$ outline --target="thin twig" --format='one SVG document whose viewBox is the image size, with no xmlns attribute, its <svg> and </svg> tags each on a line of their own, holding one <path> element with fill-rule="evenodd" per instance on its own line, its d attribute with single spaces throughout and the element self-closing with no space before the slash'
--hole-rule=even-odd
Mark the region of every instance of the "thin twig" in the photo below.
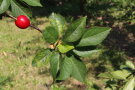
<svg viewBox="0 0 135 90">
<path fill-rule="evenodd" d="M 9 17 L 15 20 L 17 20 L 16 17 L 15 17 L 11 15 L 7 14 Z"/>
<path fill-rule="evenodd" d="M 35 25 L 30 24 L 32 25 L 29 26 L 40 32 L 41 33 L 42 33 L 41 29 L 38 29 L 40 28 L 33 26 Z"/>
</svg>

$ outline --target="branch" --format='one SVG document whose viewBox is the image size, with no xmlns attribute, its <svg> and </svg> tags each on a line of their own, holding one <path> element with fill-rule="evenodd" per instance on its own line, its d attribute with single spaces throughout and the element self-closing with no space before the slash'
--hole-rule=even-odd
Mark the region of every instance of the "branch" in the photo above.
<svg viewBox="0 0 135 90">
<path fill-rule="evenodd" d="M 17 18 L 13 16 L 6 13 L 6 15 L 15 20 L 17 20 Z"/>
<path fill-rule="evenodd" d="M 35 27 L 35 26 L 31 24 L 31 25 L 29 26 L 33 28 L 41 33 L 42 33 L 42 30 L 37 27 Z"/>
<path fill-rule="evenodd" d="M 35 26 L 31 24 L 30 27 L 31 27 L 40 32 L 41 34 L 42 32 L 42 30 Z M 13 16 L 8 14 L 7 12 L 6 15 L 15 20 L 17 20 L 17 18 Z"/>
</svg>

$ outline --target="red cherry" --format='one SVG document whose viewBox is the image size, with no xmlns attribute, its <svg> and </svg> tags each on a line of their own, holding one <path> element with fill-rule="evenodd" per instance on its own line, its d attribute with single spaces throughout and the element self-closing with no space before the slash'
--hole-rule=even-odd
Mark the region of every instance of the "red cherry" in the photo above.
<svg viewBox="0 0 135 90">
<path fill-rule="evenodd" d="M 16 26 L 22 29 L 25 29 L 30 26 L 30 21 L 25 15 L 21 15 L 19 16 L 18 16 L 15 22 Z"/>
</svg>

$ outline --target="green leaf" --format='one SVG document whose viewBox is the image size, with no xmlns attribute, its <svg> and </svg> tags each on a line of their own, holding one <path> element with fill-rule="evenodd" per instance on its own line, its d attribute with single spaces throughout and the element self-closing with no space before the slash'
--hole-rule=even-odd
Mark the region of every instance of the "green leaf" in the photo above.
<svg viewBox="0 0 135 90">
<path fill-rule="evenodd" d="M 84 51 L 73 50 L 74 53 L 79 56 L 84 57 L 89 57 L 93 55 L 94 54 L 96 54 L 102 51 L 100 50 L 96 50 Z"/>
<path fill-rule="evenodd" d="M 40 0 L 21 0 L 27 3 L 28 5 L 33 6 L 43 6 L 40 4 Z"/>
<path fill-rule="evenodd" d="M 2 0 L 0 4 L 0 14 L 4 13 L 9 7 L 11 3 L 9 2 L 12 0 Z"/>
<path fill-rule="evenodd" d="M 59 53 L 54 52 L 51 56 L 50 59 L 50 70 L 52 75 L 55 80 L 59 69 L 60 60 L 59 62 L 60 59 L 60 57 Z"/>
<path fill-rule="evenodd" d="M 43 64 L 46 64 L 48 60 L 51 53 L 52 52 L 48 49 L 44 49 L 40 50 L 34 58 L 32 62 L 32 65 L 35 66 L 40 67 L 45 65 Z"/>
<path fill-rule="evenodd" d="M 74 42 L 80 39 L 85 31 L 86 21 L 86 17 L 83 17 L 79 19 L 72 23 L 69 27 L 65 33 L 64 38 L 65 41 L 70 42 Z"/>
<path fill-rule="evenodd" d="M 78 81 L 83 82 L 85 81 L 86 73 L 86 67 L 84 63 L 82 61 L 78 60 L 74 57 L 72 57 L 72 72 L 71 76 L 78 80 Z"/>
<path fill-rule="evenodd" d="M 62 66 L 60 70 L 60 77 L 59 75 L 58 80 L 64 80 L 68 78 L 70 76 L 71 76 L 81 82 L 84 82 L 85 81 L 86 73 L 86 68 L 85 64 L 81 61 L 76 59 L 76 58 L 72 56 L 73 57 L 65 57 L 64 62 L 63 60 Z"/>
<path fill-rule="evenodd" d="M 126 61 L 126 66 L 127 66 L 132 69 L 135 69 L 135 65 L 130 61 Z"/>
<path fill-rule="evenodd" d="M 112 79 L 112 75 L 108 72 L 104 72 L 106 73 L 101 73 L 97 76 L 100 77 L 105 78 Z"/>
<path fill-rule="evenodd" d="M 77 46 L 79 47 L 82 46 L 88 46 L 97 45 L 101 43 L 107 36 L 109 33 L 111 29 L 112 28 L 104 27 L 94 27 L 85 32 L 82 38 Z"/>
<path fill-rule="evenodd" d="M 29 17 L 31 17 L 31 11 L 27 8 L 25 7 L 27 6 L 23 6 L 18 3 L 14 0 L 11 0 L 11 7 L 13 16 L 17 17 L 17 16 L 21 15 L 25 15 Z"/>
<path fill-rule="evenodd" d="M 129 75 L 130 73 L 126 70 L 116 70 L 118 71 L 111 72 L 112 78 L 119 79 L 126 79 Z"/>
<path fill-rule="evenodd" d="M 134 90 L 135 84 L 135 77 L 134 77 L 130 79 L 126 84 L 123 89 L 124 90 Z"/>
<path fill-rule="evenodd" d="M 61 53 L 65 53 L 75 48 L 74 47 L 74 46 L 66 44 L 60 44 L 56 47 L 58 47 L 58 49 Z"/>
<path fill-rule="evenodd" d="M 49 17 L 49 18 L 51 25 L 55 27 L 55 28 L 59 33 L 60 37 L 61 37 L 65 27 L 66 23 L 66 21 L 64 17 L 58 14 L 52 13 Z"/>
<path fill-rule="evenodd" d="M 57 41 L 58 37 L 58 32 L 54 27 L 50 26 L 46 27 L 46 28 L 43 32 L 43 36 L 45 40 L 49 43 L 55 43 Z"/>
<path fill-rule="evenodd" d="M 56 79 L 59 80 L 64 80 L 70 77 L 70 76 L 72 72 L 72 68 L 73 70 L 72 65 L 72 59 L 73 58 L 69 57 L 66 56 L 62 64 L 60 65 L 62 65 L 60 69 L 60 74 L 58 78 Z"/>
<path fill-rule="evenodd" d="M 128 75 L 132 74 L 130 73 L 126 70 L 116 70 L 118 71 L 108 72 L 102 73 L 97 76 L 99 77 L 111 79 L 126 79 Z"/>
</svg>

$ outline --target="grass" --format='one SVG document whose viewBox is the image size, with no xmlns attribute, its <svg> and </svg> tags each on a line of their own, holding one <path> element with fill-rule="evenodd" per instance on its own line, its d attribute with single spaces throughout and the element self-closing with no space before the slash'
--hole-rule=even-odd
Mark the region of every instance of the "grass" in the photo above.
<svg viewBox="0 0 135 90">
<path fill-rule="evenodd" d="M 51 82 L 51 79 L 45 79 L 47 78 L 42 76 L 44 75 L 39 75 L 39 70 L 36 68 L 31 66 L 31 63 L 35 53 L 38 48 L 42 48 L 47 46 L 45 44 L 43 41 L 41 34 L 35 30 L 31 29 L 31 28 L 24 30 L 17 28 L 12 20 L 8 18 L 4 18 L 4 19 L 0 21 L 0 60 L 0 77 L 4 77 L 3 76 L 6 78 L 4 82 L 5 83 L 0 83 L 0 88 L 4 90 L 37 90 L 37 88 L 39 88 L 38 90 L 44 90 L 43 84 L 44 84 L 50 80 Z M 41 29 L 45 29 L 43 28 L 50 23 L 46 22 L 45 22 L 40 25 L 37 26 L 41 28 Z M 40 20 L 44 20 L 46 18 L 39 18 Z"/>
</svg>

